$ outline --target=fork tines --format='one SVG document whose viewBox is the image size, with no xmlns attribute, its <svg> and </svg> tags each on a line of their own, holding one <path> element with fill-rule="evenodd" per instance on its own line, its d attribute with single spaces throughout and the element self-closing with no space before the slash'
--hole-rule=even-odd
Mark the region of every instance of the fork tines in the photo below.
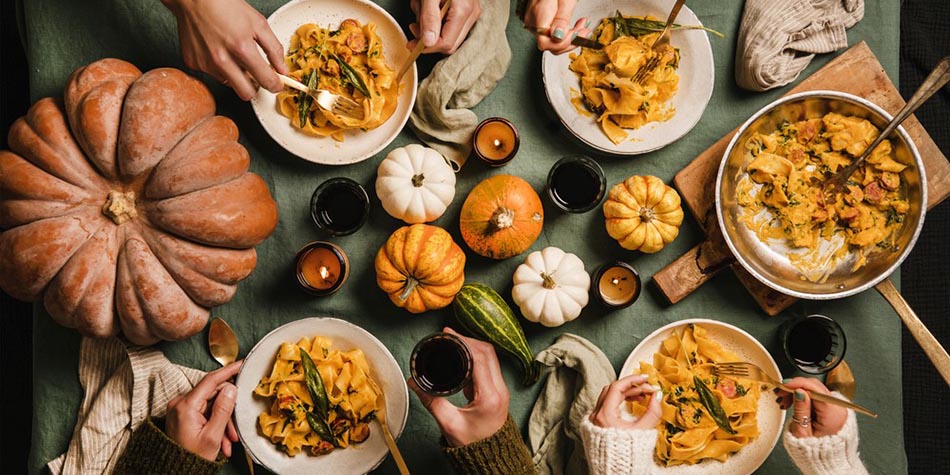
<svg viewBox="0 0 950 475">
<path fill-rule="evenodd" d="M 745 363 L 718 363 L 713 367 L 713 371 L 717 374 L 740 376 L 749 376 L 749 370 Z"/>
<path fill-rule="evenodd" d="M 654 55 L 649 58 L 647 63 L 642 66 L 637 72 L 632 79 L 635 83 L 642 83 L 651 72 L 658 66 L 659 62 L 660 54 L 654 51 Z"/>
<path fill-rule="evenodd" d="M 364 109 L 360 104 L 348 98 L 339 95 L 333 106 L 333 112 L 339 114 L 349 116 L 358 119 L 362 119 L 364 116 Z"/>
</svg>

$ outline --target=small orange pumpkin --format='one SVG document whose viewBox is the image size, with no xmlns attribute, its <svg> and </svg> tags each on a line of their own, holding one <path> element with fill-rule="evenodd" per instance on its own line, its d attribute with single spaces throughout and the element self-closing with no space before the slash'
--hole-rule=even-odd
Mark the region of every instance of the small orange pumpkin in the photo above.
<svg viewBox="0 0 950 475">
<path fill-rule="evenodd" d="M 460 217 L 460 229 L 463 239 L 471 249 L 482 256 L 498 259 L 505 259 L 520 254 L 530 248 L 540 234 L 543 226 L 543 209 L 541 201 L 534 189 L 522 178 L 509 175 L 497 175 L 484 180 L 474 187 L 468 195 L 462 207 Z"/>
<path fill-rule="evenodd" d="M 378 251 L 375 261 L 378 286 L 387 293 L 394 304 L 416 314 L 429 310 L 444 308 L 450 304 L 464 283 L 465 254 L 452 238 L 449 233 L 440 227 L 422 224 L 401 227 L 395 231 Z"/>
</svg>

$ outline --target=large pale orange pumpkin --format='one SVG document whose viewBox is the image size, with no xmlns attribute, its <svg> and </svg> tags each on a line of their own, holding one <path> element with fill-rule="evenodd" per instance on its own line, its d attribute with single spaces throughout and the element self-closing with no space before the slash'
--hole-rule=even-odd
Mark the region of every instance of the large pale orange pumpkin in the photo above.
<svg viewBox="0 0 950 475">
<path fill-rule="evenodd" d="M 387 293 L 395 305 L 415 314 L 434 309 L 444 308 L 450 304 L 464 283 L 465 254 L 445 229 L 436 226 L 421 224 L 401 227 L 393 233 L 379 250 L 375 260 L 375 266 L 378 286 Z"/>
<path fill-rule="evenodd" d="M 270 235 L 277 223 L 277 207 L 263 179 L 248 172 L 249 154 L 237 141 L 238 130 L 231 120 L 215 115 L 215 102 L 204 84 L 176 69 L 162 68 L 143 74 L 134 66 L 121 60 L 105 59 L 76 70 L 67 81 L 64 101 L 48 98 L 39 101 L 9 129 L 9 150 L 0 153 L 0 288 L 16 298 L 31 301 L 42 299 L 54 320 L 89 336 L 104 337 L 122 332 L 132 343 L 143 344 L 186 338 L 202 330 L 212 308 L 231 300 L 238 282 L 249 275 L 257 263 L 253 247 Z"/>
<path fill-rule="evenodd" d="M 460 217 L 460 229 L 463 239 L 472 250 L 483 256 L 496 259 L 505 259 L 522 253 L 531 247 L 540 234 L 543 226 L 543 208 L 539 197 L 532 187 L 523 179 L 510 175 L 497 175 L 482 181 L 472 189 L 462 206 Z"/>
</svg>

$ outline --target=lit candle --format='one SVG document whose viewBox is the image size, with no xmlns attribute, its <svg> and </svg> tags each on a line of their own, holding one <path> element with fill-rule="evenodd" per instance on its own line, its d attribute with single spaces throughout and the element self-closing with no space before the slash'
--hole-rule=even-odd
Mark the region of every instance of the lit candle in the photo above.
<svg viewBox="0 0 950 475">
<path fill-rule="evenodd" d="M 474 150 L 476 155 L 487 164 L 494 167 L 502 166 L 513 159 L 519 148 L 520 138 L 516 129 L 512 123 L 505 119 L 496 117 L 483 120 L 477 127 L 474 136 Z"/>
<path fill-rule="evenodd" d="M 639 296 L 641 285 L 639 275 L 633 267 L 626 263 L 618 261 L 604 266 L 599 270 L 595 279 L 597 286 L 597 296 L 605 306 L 613 308 L 624 308 L 632 304 Z"/>
<path fill-rule="evenodd" d="M 296 254 L 296 273 L 298 282 L 307 292 L 320 296 L 328 295 L 337 291 L 347 278 L 349 271 L 349 264 L 347 256 L 340 247 L 328 242 L 316 241 L 305 246 Z"/>
</svg>

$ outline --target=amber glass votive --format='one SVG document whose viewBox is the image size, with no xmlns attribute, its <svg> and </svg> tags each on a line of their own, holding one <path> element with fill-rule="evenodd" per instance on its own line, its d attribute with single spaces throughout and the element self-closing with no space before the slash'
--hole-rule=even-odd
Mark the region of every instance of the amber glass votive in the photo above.
<svg viewBox="0 0 950 475">
<path fill-rule="evenodd" d="M 641 288 L 641 282 L 637 271 L 631 266 L 625 262 L 617 261 L 603 266 L 598 270 L 593 281 L 595 285 L 594 289 L 597 299 L 604 305 L 610 308 L 618 309 L 625 308 L 631 305 L 638 299 Z"/>
<path fill-rule="evenodd" d="M 337 291 L 347 279 L 349 272 L 349 261 L 344 251 L 338 246 L 330 242 L 316 241 L 308 244 L 301 248 L 296 255 L 295 262 L 296 277 L 299 284 L 305 291 L 317 296 L 324 296 L 329 295 Z"/>
<path fill-rule="evenodd" d="M 484 119 L 476 128 L 473 139 L 473 149 L 477 157 L 490 166 L 499 167 L 511 161 L 517 153 L 520 143 L 520 137 L 517 130 L 511 122 L 499 117 Z"/>
</svg>

